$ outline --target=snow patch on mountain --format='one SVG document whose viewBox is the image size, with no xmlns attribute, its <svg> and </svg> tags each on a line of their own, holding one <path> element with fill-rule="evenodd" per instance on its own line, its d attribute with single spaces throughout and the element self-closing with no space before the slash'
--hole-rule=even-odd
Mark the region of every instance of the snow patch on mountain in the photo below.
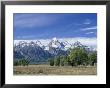
<svg viewBox="0 0 110 88">
<path fill-rule="evenodd" d="M 67 50 L 69 48 L 71 48 L 75 46 L 74 43 L 78 42 L 77 41 L 81 43 L 83 45 L 88 46 L 88 48 L 93 48 L 91 49 L 97 50 L 97 39 L 93 37 L 94 38 L 86 38 L 82 37 L 72 38 L 58 38 L 54 37 L 53 39 L 44 39 L 30 40 L 14 40 L 14 45 L 19 45 L 21 42 L 22 46 L 27 45 L 28 46 L 30 42 L 32 42 L 40 46 L 41 47 L 45 47 L 45 50 L 49 50 L 49 47 L 59 48 Z"/>
</svg>

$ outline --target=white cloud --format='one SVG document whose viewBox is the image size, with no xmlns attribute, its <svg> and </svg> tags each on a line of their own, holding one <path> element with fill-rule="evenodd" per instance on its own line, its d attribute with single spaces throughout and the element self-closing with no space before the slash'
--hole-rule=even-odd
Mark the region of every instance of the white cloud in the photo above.
<svg viewBox="0 0 110 88">
<path fill-rule="evenodd" d="M 85 45 L 90 46 L 97 46 L 97 39 L 95 37 L 91 38 L 81 37 L 77 37 L 73 38 L 63 38 L 58 40 L 65 41 L 66 41 L 71 44 L 76 42 L 77 41 L 78 41 Z"/>
<path fill-rule="evenodd" d="M 86 32 L 88 33 L 84 33 L 87 34 L 94 34 L 94 32 Z"/>
<path fill-rule="evenodd" d="M 74 25 L 87 25 L 92 23 L 93 22 L 89 19 L 84 20 L 82 23 L 74 23 Z"/>
<path fill-rule="evenodd" d="M 89 27 L 80 29 L 82 31 L 84 31 L 95 30 L 97 29 L 97 26 L 91 26 L 93 27 Z"/>
<path fill-rule="evenodd" d="M 60 19 L 56 16 L 53 17 L 47 14 L 43 15 L 44 14 L 20 14 L 22 15 L 18 14 L 20 15 L 15 15 L 14 20 L 14 26 L 17 27 L 43 27 L 51 25 L 55 23 L 57 18 L 58 19 Z"/>
</svg>

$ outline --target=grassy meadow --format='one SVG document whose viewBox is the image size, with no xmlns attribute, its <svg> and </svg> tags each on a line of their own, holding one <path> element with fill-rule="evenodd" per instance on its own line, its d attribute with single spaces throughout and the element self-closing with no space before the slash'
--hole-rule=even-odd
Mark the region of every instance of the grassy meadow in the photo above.
<svg viewBox="0 0 110 88">
<path fill-rule="evenodd" d="M 42 65 L 30 65 L 28 66 L 14 66 L 14 75 L 97 75 L 97 67 L 95 66 L 75 66 L 77 67 L 73 66 L 74 67 L 70 66 L 56 66 Z"/>
</svg>

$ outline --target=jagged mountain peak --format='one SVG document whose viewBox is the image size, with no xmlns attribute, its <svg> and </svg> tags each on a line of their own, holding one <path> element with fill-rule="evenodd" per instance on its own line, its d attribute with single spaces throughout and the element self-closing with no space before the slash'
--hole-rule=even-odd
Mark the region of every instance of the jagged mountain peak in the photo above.
<svg viewBox="0 0 110 88">
<path fill-rule="evenodd" d="M 76 41 L 71 42 L 73 41 L 69 42 L 66 40 L 57 39 L 55 36 L 54 38 L 53 38 L 50 40 L 44 40 L 46 41 L 42 40 L 44 41 L 40 40 L 19 40 L 18 42 L 14 44 L 14 46 L 18 46 L 19 44 L 19 47 L 31 46 L 35 47 L 33 46 L 38 47 L 40 47 L 45 50 L 49 50 L 49 48 L 53 47 L 54 48 L 64 50 L 66 50 L 70 48 L 78 47 L 82 47 L 91 48 L 91 47 L 86 46 L 81 43 L 83 42 L 78 41 L 74 42 Z M 46 42 L 48 43 L 45 43 Z"/>
<path fill-rule="evenodd" d="M 55 37 L 51 40 L 56 41 L 57 41 L 57 38 Z"/>
<path fill-rule="evenodd" d="M 50 43 L 48 45 L 49 48 L 54 47 L 52 48 L 57 48 L 62 49 L 66 46 L 55 37 L 50 41 Z"/>
<path fill-rule="evenodd" d="M 81 42 L 77 41 L 72 45 L 75 47 L 83 47 L 83 44 L 82 46 Z"/>
<path fill-rule="evenodd" d="M 36 41 L 36 44 L 40 46 L 43 46 L 41 42 L 39 41 L 40 40 Z"/>
</svg>

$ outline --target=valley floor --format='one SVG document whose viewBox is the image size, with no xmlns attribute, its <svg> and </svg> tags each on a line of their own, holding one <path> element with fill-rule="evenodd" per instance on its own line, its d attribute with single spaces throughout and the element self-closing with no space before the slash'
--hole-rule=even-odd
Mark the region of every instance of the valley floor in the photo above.
<svg viewBox="0 0 110 88">
<path fill-rule="evenodd" d="M 97 73 L 97 67 L 95 66 L 85 66 L 87 67 L 83 66 L 73 67 L 69 66 L 65 66 L 59 67 L 55 66 L 43 65 L 31 65 L 27 66 L 14 66 L 14 75 L 96 75 Z"/>
</svg>

